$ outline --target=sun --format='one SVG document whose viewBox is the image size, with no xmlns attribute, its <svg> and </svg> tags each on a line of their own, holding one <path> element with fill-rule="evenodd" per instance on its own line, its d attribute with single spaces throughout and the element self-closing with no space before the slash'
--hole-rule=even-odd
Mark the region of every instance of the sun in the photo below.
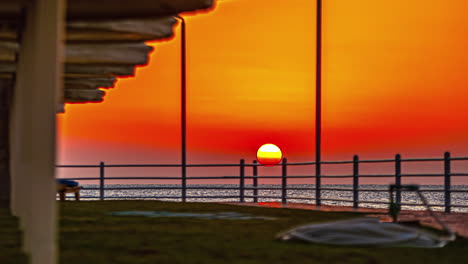
<svg viewBox="0 0 468 264">
<path fill-rule="evenodd" d="M 282 153 L 279 147 L 273 144 L 270 143 L 262 145 L 258 150 L 257 153 L 257 159 L 260 164 L 267 166 L 273 166 L 277 164 L 281 161 L 282 157 Z"/>
</svg>

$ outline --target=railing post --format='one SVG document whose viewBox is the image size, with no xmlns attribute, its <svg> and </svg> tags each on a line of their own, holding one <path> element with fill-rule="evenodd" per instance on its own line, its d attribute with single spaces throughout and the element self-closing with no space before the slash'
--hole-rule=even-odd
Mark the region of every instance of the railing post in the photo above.
<svg viewBox="0 0 468 264">
<path fill-rule="evenodd" d="M 287 203 L 287 159 L 285 158 L 283 158 L 282 165 L 282 183 L 281 188 L 282 192 L 281 197 L 282 203 L 283 205 Z"/>
<path fill-rule="evenodd" d="M 99 188 L 100 192 L 100 200 L 104 200 L 104 181 L 105 175 L 104 171 L 105 167 L 104 162 L 100 162 L 100 184 Z"/>
<path fill-rule="evenodd" d="M 187 199 L 187 184 L 186 169 L 186 165 L 184 160 L 181 165 L 181 199 L 183 203 L 185 203 Z"/>
<path fill-rule="evenodd" d="M 240 197 L 239 195 L 240 201 L 241 203 L 245 202 L 244 194 L 245 188 L 245 161 L 246 160 L 242 159 L 240 161 L 240 182 L 239 189 Z"/>
<path fill-rule="evenodd" d="M 401 187 L 400 189 L 401 183 L 401 156 L 400 154 L 396 154 L 395 159 L 395 184 L 397 185 L 396 192 L 396 202 L 398 209 L 401 209 Z"/>
<path fill-rule="evenodd" d="M 253 160 L 253 189 L 253 196 L 254 196 L 253 200 L 256 204 L 258 201 L 258 189 L 257 191 L 258 183 L 258 170 L 257 161 L 255 160 Z"/>
<path fill-rule="evenodd" d="M 316 161 L 315 165 L 316 167 L 316 173 L 315 194 L 315 198 L 316 206 L 319 207 L 321 206 L 321 161 Z"/>
<path fill-rule="evenodd" d="M 445 208 L 445 212 L 450 214 L 451 210 L 451 164 L 450 153 L 445 151 L 444 156 L 444 188 Z"/>
<path fill-rule="evenodd" d="M 358 155 L 354 155 L 353 160 L 353 208 L 357 209 L 359 206 L 359 163 L 359 159 Z"/>
</svg>

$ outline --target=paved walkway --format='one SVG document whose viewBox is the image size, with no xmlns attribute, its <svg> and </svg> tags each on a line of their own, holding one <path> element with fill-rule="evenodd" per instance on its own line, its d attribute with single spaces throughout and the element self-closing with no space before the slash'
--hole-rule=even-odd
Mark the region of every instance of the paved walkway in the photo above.
<svg viewBox="0 0 468 264">
<path fill-rule="evenodd" d="M 231 204 L 251 206 L 258 206 L 278 208 L 287 208 L 324 211 L 349 212 L 362 212 L 369 213 L 368 216 L 377 217 L 382 221 L 390 221 L 392 220 L 388 214 L 385 214 L 389 211 L 385 209 L 361 208 L 355 209 L 351 207 L 339 206 L 331 206 L 323 205 L 319 208 L 312 204 L 289 203 L 283 206 L 281 203 L 275 202 L 264 202 L 260 203 L 229 203 Z M 451 230 L 464 237 L 468 237 L 468 213 L 454 213 L 434 212 Z M 433 227 L 439 229 L 443 229 L 427 211 L 400 211 L 399 220 L 402 221 L 419 221 L 421 224 Z"/>
</svg>

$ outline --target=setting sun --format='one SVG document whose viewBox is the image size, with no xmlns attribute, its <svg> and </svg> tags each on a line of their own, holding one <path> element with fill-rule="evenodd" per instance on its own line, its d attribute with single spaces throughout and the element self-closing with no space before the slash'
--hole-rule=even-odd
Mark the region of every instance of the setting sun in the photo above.
<svg viewBox="0 0 468 264">
<path fill-rule="evenodd" d="M 282 157 L 282 153 L 279 147 L 273 144 L 264 144 L 258 149 L 257 154 L 257 159 L 260 164 L 267 166 L 273 166 L 277 164 L 281 161 Z"/>
</svg>

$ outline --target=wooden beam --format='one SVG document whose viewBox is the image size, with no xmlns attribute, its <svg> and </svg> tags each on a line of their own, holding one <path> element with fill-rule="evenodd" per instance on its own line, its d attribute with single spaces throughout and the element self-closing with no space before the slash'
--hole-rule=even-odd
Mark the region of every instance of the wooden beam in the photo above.
<svg viewBox="0 0 468 264">
<path fill-rule="evenodd" d="M 134 75 L 135 71 L 135 65 L 103 64 L 79 64 L 69 63 L 65 65 L 65 74 L 70 76 L 83 74 L 101 76 L 112 76 L 129 77 Z M 0 79 L 3 78 L 11 78 L 12 73 L 16 72 L 16 65 L 12 62 L 0 62 L 0 74 L 4 73 L 11 74 L 9 75 L 0 75 Z"/>
<path fill-rule="evenodd" d="M 147 45 L 143 42 L 133 42 L 129 43 L 103 43 L 99 44 L 95 43 L 89 44 L 79 43 L 67 44 L 65 61 L 66 63 L 81 64 L 100 64 L 135 65 L 139 65 L 146 64 L 148 60 L 148 53 L 152 51 L 152 47 Z M 19 44 L 12 42 L 0 42 L 0 63 L 13 63 L 15 56 L 19 49 Z"/>
<path fill-rule="evenodd" d="M 10 75 L 2 75 L 1 74 L 0 79 L 8 77 L 9 79 L 11 76 L 11 73 L 14 73 L 16 70 L 16 65 L 12 62 L 7 62 L 1 63 L 0 61 L 0 73 L 9 73 Z"/>
<path fill-rule="evenodd" d="M 79 64 L 69 63 L 65 65 L 65 74 L 88 74 L 110 76 L 117 76 L 126 77 L 133 76 L 135 72 L 135 65 L 129 65 L 107 64 L 109 65 L 101 64 Z M 4 69 L 0 63 L 0 73 Z"/>
<path fill-rule="evenodd" d="M 4 42 L 0 42 L 0 62 L 13 62 L 15 59 L 15 54 L 18 49 L 18 45 L 16 42 L 6 41 L 2 41 Z"/>
<path fill-rule="evenodd" d="M 172 16 L 162 16 L 164 17 L 133 19 L 107 20 L 87 20 L 69 21 L 67 25 L 67 33 L 66 38 L 67 42 L 129 42 L 154 40 L 167 38 L 173 36 L 173 27 L 177 20 Z M 17 29 L 18 25 L 14 22 L 0 22 L 0 40 L 13 42 L 17 42 Z"/>
<path fill-rule="evenodd" d="M 91 75 L 75 76 L 67 75 L 65 79 L 65 89 L 86 89 L 107 88 L 111 88 L 115 85 L 116 77 L 114 76 L 105 76 Z"/>
<path fill-rule="evenodd" d="M 173 34 L 173 26 L 176 22 L 175 18 L 171 16 L 162 17 L 147 19 L 132 19 L 110 20 L 94 20 L 72 21 L 68 22 L 67 31 L 67 42 L 115 42 L 144 41 L 160 39 L 171 37 Z"/>
<path fill-rule="evenodd" d="M 148 53 L 153 50 L 153 48 L 143 43 L 120 43 L 118 44 L 73 44 L 67 45 L 66 52 L 66 63 L 85 64 L 108 64 L 131 65 L 139 65 L 146 64 L 148 60 Z"/>
<path fill-rule="evenodd" d="M 97 89 L 93 90 L 85 89 L 66 89 L 65 92 L 64 96 L 65 98 L 65 102 L 70 103 L 76 103 L 95 102 L 102 102 L 105 94 L 105 92 L 101 90 Z"/>
</svg>

